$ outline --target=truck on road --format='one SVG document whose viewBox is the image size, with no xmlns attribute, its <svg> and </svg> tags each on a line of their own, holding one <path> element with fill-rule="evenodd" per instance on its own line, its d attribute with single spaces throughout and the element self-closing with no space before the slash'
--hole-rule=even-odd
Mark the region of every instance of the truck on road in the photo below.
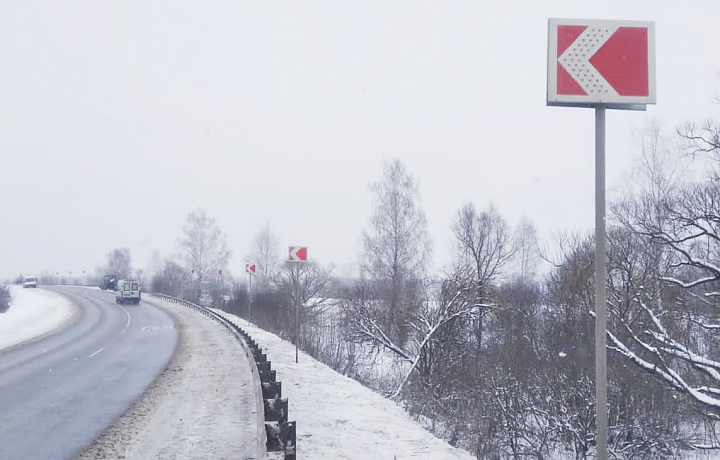
<svg viewBox="0 0 720 460">
<path fill-rule="evenodd" d="M 117 276 L 112 274 L 108 274 L 103 277 L 103 279 L 99 289 L 104 290 L 111 290 L 115 291 L 117 286 Z"/>
</svg>

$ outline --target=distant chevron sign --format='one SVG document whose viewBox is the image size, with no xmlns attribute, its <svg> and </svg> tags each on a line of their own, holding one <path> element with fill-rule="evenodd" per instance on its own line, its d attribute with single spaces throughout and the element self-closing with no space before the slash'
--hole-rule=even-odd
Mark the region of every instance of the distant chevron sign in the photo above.
<svg viewBox="0 0 720 460">
<path fill-rule="evenodd" d="M 549 19 L 547 105 L 584 106 L 604 104 L 620 108 L 624 105 L 643 105 L 656 103 L 655 80 L 654 22 L 557 19 Z"/>
<path fill-rule="evenodd" d="M 291 246 L 289 249 L 289 261 L 294 262 L 307 262 L 307 247 Z"/>
</svg>

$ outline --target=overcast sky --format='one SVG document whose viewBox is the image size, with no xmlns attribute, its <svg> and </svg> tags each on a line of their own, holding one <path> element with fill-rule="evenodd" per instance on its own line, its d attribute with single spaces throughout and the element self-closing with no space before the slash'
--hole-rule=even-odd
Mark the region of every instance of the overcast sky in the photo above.
<svg viewBox="0 0 720 460">
<path fill-rule="evenodd" d="M 452 217 L 466 201 L 485 209 L 491 202 L 513 226 L 524 216 L 536 225 L 542 237 L 563 229 L 591 229 L 594 224 L 594 115 L 592 109 L 546 107 L 547 22 L 550 17 L 656 21 L 657 103 L 645 112 L 609 111 L 607 115 L 607 187 L 615 187 L 629 170 L 637 153 L 636 132 L 655 119 L 670 132 L 682 121 L 720 116 L 712 98 L 719 90 L 720 1 L 470 1 L 401 2 L 275 1 L 27 1 L 3 2 L 0 11 L 0 279 L 24 273 L 93 271 L 113 248 L 129 247 L 137 268 L 144 268 L 153 250 L 171 256 L 187 214 L 203 206 L 227 235 L 233 254 L 230 271 L 241 274 L 253 238 L 266 223 L 278 235 L 283 252 L 289 244 L 309 246 L 309 256 L 324 265 L 335 264 L 342 275 L 357 259 L 361 231 L 369 224 L 371 196 L 367 185 L 380 176 L 384 159 L 399 157 L 418 181 L 438 267 L 449 259 Z"/>
</svg>

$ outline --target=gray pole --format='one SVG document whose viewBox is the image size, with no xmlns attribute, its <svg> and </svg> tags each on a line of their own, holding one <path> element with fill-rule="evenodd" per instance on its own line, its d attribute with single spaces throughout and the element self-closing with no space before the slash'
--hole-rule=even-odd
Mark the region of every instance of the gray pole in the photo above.
<svg viewBox="0 0 720 460">
<path fill-rule="evenodd" d="M 248 302 L 249 300 L 248 309 L 249 307 L 248 318 L 251 323 L 252 321 L 252 272 L 248 272 L 249 279 L 248 298 L 249 296 Z"/>
<path fill-rule="evenodd" d="M 606 325 L 607 321 L 606 306 L 606 267 L 605 262 L 606 254 L 605 183 L 605 108 L 597 105 L 595 109 L 596 149 L 595 175 L 596 183 L 595 196 L 596 200 L 595 227 L 595 257 L 596 279 L 595 299 L 596 303 L 596 402 L 597 445 L 597 460 L 607 460 L 607 371 L 606 348 Z"/>
<path fill-rule="evenodd" d="M 298 352 L 299 330 L 299 297 L 300 293 L 299 284 L 299 263 L 295 263 L 296 267 L 295 288 L 295 351 L 296 363 L 298 363 Z"/>
</svg>

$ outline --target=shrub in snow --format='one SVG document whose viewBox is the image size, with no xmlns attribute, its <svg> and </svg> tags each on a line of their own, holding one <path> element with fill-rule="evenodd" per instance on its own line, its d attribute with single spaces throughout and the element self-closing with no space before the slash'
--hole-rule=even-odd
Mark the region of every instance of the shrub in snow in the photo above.
<svg viewBox="0 0 720 460">
<path fill-rule="evenodd" d="M 8 287 L 6 286 L 0 286 L 0 313 L 3 313 L 9 309 L 12 303 L 12 296 Z"/>
</svg>

